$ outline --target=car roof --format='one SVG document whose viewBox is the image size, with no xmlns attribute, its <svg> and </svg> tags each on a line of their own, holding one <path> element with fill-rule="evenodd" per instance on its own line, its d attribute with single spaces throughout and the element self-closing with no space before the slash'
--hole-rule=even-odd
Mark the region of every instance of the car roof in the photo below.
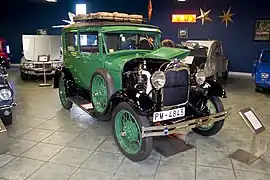
<svg viewBox="0 0 270 180">
<path fill-rule="evenodd" d="M 66 30 L 78 28 L 81 29 L 92 27 L 99 29 L 102 29 L 104 26 L 104 31 L 106 28 L 108 32 L 109 31 L 113 29 L 116 30 L 121 30 L 121 28 L 123 28 L 127 30 L 129 29 L 129 27 L 133 30 L 137 29 L 135 28 L 146 28 L 155 29 L 159 30 L 156 32 L 160 32 L 159 28 L 157 26 L 146 24 L 133 23 L 125 22 L 107 22 L 101 21 L 103 22 L 80 22 L 74 23 L 64 27 Z M 145 30 L 147 31 L 147 29 L 144 29 Z M 117 27 L 119 28 L 116 28 Z"/>
</svg>

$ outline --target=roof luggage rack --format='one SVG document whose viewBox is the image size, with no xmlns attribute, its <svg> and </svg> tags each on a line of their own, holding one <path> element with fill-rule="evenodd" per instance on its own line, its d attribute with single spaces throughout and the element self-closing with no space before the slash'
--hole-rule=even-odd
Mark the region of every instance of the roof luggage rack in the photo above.
<svg viewBox="0 0 270 180">
<path fill-rule="evenodd" d="M 140 23 L 144 22 L 143 16 L 142 15 L 132 14 L 129 15 L 129 14 L 114 12 L 113 13 L 107 12 L 96 12 L 98 13 L 82 14 L 77 15 L 74 17 L 74 21 L 75 23 L 84 22 L 104 22 L 102 21 L 110 22 L 123 22 L 136 23 Z"/>
</svg>

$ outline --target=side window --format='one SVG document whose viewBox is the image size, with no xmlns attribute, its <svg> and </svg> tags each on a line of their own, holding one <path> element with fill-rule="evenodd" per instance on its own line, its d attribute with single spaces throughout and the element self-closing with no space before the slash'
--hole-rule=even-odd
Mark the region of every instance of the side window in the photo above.
<svg viewBox="0 0 270 180">
<path fill-rule="evenodd" d="M 66 47 L 67 45 L 66 49 L 67 48 L 66 50 L 72 52 L 78 51 L 77 38 L 77 32 L 73 32 L 71 33 L 67 33 L 66 36 Z"/>
<path fill-rule="evenodd" d="M 82 32 L 84 33 L 80 33 L 80 38 L 81 52 L 90 53 L 99 53 L 98 35 L 98 34 L 99 33 Z"/>
</svg>

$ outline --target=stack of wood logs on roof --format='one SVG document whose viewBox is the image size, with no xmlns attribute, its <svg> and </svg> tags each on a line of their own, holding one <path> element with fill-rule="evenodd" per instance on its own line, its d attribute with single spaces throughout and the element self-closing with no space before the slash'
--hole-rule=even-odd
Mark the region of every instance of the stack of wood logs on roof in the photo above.
<svg viewBox="0 0 270 180">
<path fill-rule="evenodd" d="M 96 13 L 84 14 L 80 14 L 75 16 L 74 19 L 75 22 L 86 21 L 93 21 L 97 20 L 104 21 L 110 21 L 125 22 L 138 23 L 142 23 L 143 21 L 143 17 L 142 15 L 130 14 L 129 16 L 129 14 L 114 12 L 115 13 L 105 12 L 98 12 Z"/>
</svg>

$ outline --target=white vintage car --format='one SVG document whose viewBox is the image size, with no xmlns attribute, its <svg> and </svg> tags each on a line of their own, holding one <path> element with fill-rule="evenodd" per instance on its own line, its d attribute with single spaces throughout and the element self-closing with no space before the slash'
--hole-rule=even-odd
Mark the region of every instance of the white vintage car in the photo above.
<svg viewBox="0 0 270 180">
<path fill-rule="evenodd" d="M 27 80 L 29 76 L 43 76 L 45 71 L 45 76 L 54 75 L 56 69 L 60 66 L 62 62 L 61 53 L 61 36 L 57 35 L 24 35 L 22 36 L 23 48 L 23 56 L 21 59 L 20 65 L 21 77 L 22 80 Z"/>
</svg>

